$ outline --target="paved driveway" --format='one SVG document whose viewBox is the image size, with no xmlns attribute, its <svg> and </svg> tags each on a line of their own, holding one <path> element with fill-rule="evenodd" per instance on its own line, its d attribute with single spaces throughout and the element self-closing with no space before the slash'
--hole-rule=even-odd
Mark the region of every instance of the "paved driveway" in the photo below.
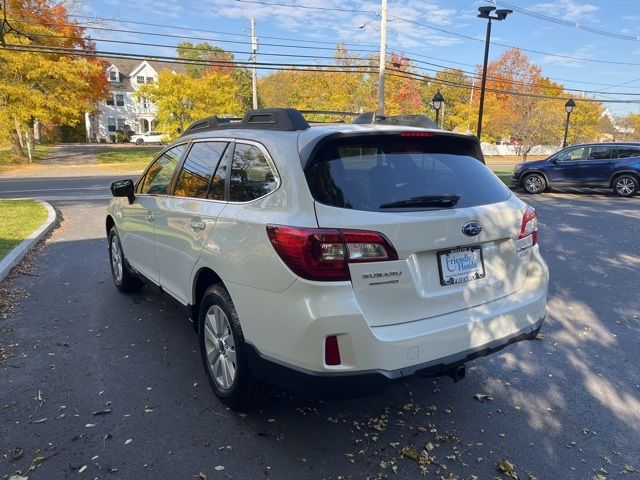
<svg viewBox="0 0 640 480">
<path fill-rule="evenodd" d="M 108 267 L 103 217 L 105 198 L 82 198 L 82 189 L 56 202 L 65 220 L 44 247 L 34 265 L 7 286 L 13 292 L 20 292 L 14 316 L 0 321 L 0 339 L 11 355 L 0 367 L 0 476 L 20 471 L 30 479 L 93 478 L 159 479 L 228 478 L 239 479 L 404 478 L 502 478 L 495 465 L 508 458 L 521 479 L 590 479 L 599 473 L 608 478 L 640 478 L 637 473 L 620 473 L 640 466 L 640 382 L 639 366 L 640 303 L 637 284 L 640 265 L 640 202 L 603 195 L 549 195 L 526 198 L 538 209 L 542 222 L 540 241 L 552 274 L 548 316 L 541 340 L 517 344 L 497 355 L 471 363 L 465 380 L 454 385 L 449 379 L 410 379 L 376 397 L 344 401 L 308 402 L 283 392 L 260 410 L 240 415 L 224 408 L 210 392 L 197 352 L 196 337 L 181 308 L 152 286 L 135 295 L 121 295 L 113 288 Z M 423 465 L 398 453 L 404 448 L 411 455 L 426 448 L 431 462 Z M 474 400 L 476 393 L 492 395 L 492 400 Z"/>
</svg>

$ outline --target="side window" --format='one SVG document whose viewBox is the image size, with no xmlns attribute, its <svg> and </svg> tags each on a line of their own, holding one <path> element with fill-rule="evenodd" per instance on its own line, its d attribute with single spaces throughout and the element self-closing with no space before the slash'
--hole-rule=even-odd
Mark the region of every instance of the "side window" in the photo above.
<svg viewBox="0 0 640 480">
<path fill-rule="evenodd" d="M 228 175 L 228 164 L 230 156 L 230 148 L 228 148 L 219 163 L 212 180 L 208 195 L 208 199 L 221 200 L 225 200 L 225 182 Z"/>
<path fill-rule="evenodd" d="M 564 152 L 557 155 L 558 161 L 577 161 L 582 159 L 585 153 L 586 147 L 578 147 Z"/>
<path fill-rule="evenodd" d="M 640 157 L 640 148 L 636 147 L 619 147 L 618 150 L 618 157 L 621 158 L 627 158 Z"/>
<path fill-rule="evenodd" d="M 598 160 L 609 159 L 612 157 L 611 152 L 611 148 L 604 146 L 594 146 L 590 148 L 589 154 L 587 158 L 589 160 Z"/>
<path fill-rule="evenodd" d="M 186 145 L 179 145 L 168 150 L 155 160 L 147 171 L 140 190 L 141 194 L 163 195 L 167 193 L 172 177 L 180 158 L 184 151 Z"/>
<path fill-rule="evenodd" d="M 230 175 L 230 201 L 244 202 L 256 199 L 269 193 L 275 189 L 277 185 L 274 173 L 268 163 L 266 158 L 260 149 L 253 145 L 237 143 L 235 149 L 233 157 Z"/>
<path fill-rule="evenodd" d="M 226 142 L 196 142 L 189 151 L 178 176 L 174 192 L 174 196 L 199 198 L 207 198 L 208 191 L 210 182 L 217 164 L 224 151 L 226 146 Z"/>
</svg>

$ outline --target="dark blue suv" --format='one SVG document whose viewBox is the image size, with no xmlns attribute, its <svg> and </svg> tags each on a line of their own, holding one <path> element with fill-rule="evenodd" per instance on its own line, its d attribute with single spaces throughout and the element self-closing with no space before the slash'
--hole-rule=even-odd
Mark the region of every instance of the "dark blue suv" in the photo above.
<svg viewBox="0 0 640 480">
<path fill-rule="evenodd" d="M 511 181 L 513 187 L 521 187 L 528 193 L 537 194 L 541 193 L 551 186 L 562 186 L 611 188 L 615 194 L 625 197 L 632 197 L 638 191 L 640 184 L 640 143 L 599 143 L 575 145 L 566 148 L 544 160 L 527 162 L 515 165 Z"/>
</svg>

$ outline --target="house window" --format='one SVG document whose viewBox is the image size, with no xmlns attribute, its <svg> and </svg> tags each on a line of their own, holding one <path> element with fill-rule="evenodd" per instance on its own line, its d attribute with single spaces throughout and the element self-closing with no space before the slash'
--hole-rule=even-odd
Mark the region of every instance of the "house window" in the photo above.
<svg viewBox="0 0 640 480">
<path fill-rule="evenodd" d="M 148 84 L 152 84 L 154 81 L 153 77 L 146 77 L 146 83 Z"/>
<path fill-rule="evenodd" d="M 145 82 L 145 77 L 143 76 L 137 76 L 136 79 L 136 83 L 140 84 L 144 84 Z"/>
<path fill-rule="evenodd" d="M 113 82 L 117 82 L 118 80 L 118 72 L 114 70 L 110 70 L 109 73 L 109 81 Z"/>
<path fill-rule="evenodd" d="M 116 94 L 115 97 L 115 102 L 116 106 L 124 106 L 124 94 Z"/>
<path fill-rule="evenodd" d="M 115 105 L 115 103 L 113 95 L 106 99 L 106 105 L 113 106 Z"/>
<path fill-rule="evenodd" d="M 116 119 L 114 118 L 107 118 L 107 128 L 109 132 L 116 132 L 117 128 L 116 127 Z"/>
<path fill-rule="evenodd" d="M 125 119 L 123 118 L 118 118 L 116 119 L 117 123 L 117 130 L 119 131 L 123 131 L 125 128 Z"/>
<path fill-rule="evenodd" d="M 141 104 L 142 102 L 142 107 L 143 109 L 147 109 L 149 106 L 149 102 L 147 98 L 146 97 L 142 97 Z"/>
</svg>

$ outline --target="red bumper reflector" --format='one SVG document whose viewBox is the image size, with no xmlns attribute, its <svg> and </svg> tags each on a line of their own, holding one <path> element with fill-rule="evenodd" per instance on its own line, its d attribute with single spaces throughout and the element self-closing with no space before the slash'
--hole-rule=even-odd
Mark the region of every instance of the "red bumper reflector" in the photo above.
<svg viewBox="0 0 640 480">
<path fill-rule="evenodd" d="M 326 337 L 325 342 L 325 361 L 326 365 L 340 365 L 341 361 L 338 343 L 337 336 L 334 335 Z"/>
</svg>

